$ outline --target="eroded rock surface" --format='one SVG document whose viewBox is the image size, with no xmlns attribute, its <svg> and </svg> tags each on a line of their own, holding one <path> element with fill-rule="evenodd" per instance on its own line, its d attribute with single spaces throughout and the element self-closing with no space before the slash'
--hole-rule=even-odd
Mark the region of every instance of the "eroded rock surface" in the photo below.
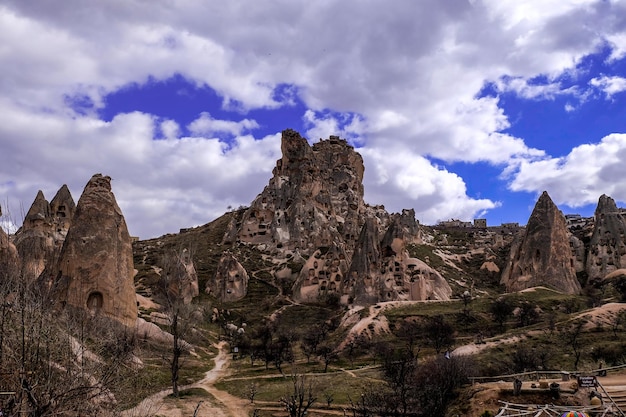
<svg viewBox="0 0 626 417">
<path fill-rule="evenodd" d="M 129 328 L 134 328 L 137 317 L 137 309 L 135 291 L 133 280 L 134 273 L 131 241 L 124 217 L 111 190 L 110 178 L 97 173 L 88 182 L 80 198 L 58 261 L 48 278 L 52 279 L 51 299 L 58 307 L 69 306 L 94 314 L 102 314 L 119 322 Z"/>
<path fill-rule="evenodd" d="M 70 226 L 75 209 L 75 203 L 67 186 L 63 184 L 50 203 L 46 199 L 42 191 L 40 190 L 26 215 L 22 226 L 16 234 L 15 243 L 21 258 L 21 268 L 24 279 L 31 282 L 38 278 L 47 266 L 53 264 L 58 258 L 64 241 Z"/>
<path fill-rule="evenodd" d="M 207 281 L 206 292 L 211 294 L 222 301 L 229 302 L 238 300 L 244 297 L 247 292 L 249 277 L 246 270 L 230 252 L 225 252 L 220 259 L 214 278 Z"/>
<path fill-rule="evenodd" d="M 602 195 L 599 200 L 595 213 L 595 223 L 588 250 L 586 266 L 587 275 L 591 279 L 601 279 L 614 271 L 626 267 L 626 221 L 624 218 L 622 210 L 617 208 L 615 201 L 610 196 Z"/>
<path fill-rule="evenodd" d="M 506 286 L 507 291 L 519 291 L 524 289 L 541 285 L 550 287 L 568 294 L 576 294 L 580 293 L 581 288 L 576 276 L 574 265 L 574 259 L 570 245 L 570 237 L 565 219 L 562 213 L 552 201 L 547 192 L 544 191 L 538 200 L 530 217 L 525 231 L 519 240 L 514 243 L 511 250 L 511 259 L 501 278 L 501 283 Z"/>
</svg>

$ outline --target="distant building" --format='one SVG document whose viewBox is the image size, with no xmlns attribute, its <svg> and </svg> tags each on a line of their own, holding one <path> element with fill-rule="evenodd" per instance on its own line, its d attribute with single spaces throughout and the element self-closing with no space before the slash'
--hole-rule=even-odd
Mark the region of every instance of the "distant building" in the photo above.
<svg viewBox="0 0 626 417">
<path fill-rule="evenodd" d="M 483 218 L 479 219 L 474 219 L 474 227 L 479 228 L 486 228 L 487 226 L 487 220 Z"/>
</svg>

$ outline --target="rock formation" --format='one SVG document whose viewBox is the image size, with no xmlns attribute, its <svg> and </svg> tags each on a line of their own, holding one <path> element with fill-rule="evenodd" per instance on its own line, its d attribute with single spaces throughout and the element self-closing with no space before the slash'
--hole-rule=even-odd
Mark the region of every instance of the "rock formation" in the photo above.
<svg viewBox="0 0 626 417">
<path fill-rule="evenodd" d="M 595 213 L 595 225 L 588 249 L 586 267 L 587 274 L 590 279 L 599 279 L 603 278 L 608 274 L 622 268 L 626 268 L 626 221 L 624 218 L 622 210 L 618 209 L 614 200 L 610 196 L 602 195 L 599 200 Z"/>
<path fill-rule="evenodd" d="M 506 286 L 507 291 L 518 291 L 528 288 L 543 285 L 571 295 L 580 293 L 581 288 L 576 276 L 574 265 L 574 260 L 570 246 L 570 238 L 564 216 L 552 201 L 547 192 L 544 191 L 537 202 L 521 239 L 514 243 L 511 250 L 511 259 L 501 278 L 501 283 Z"/>
<path fill-rule="evenodd" d="M 133 280 L 134 272 L 131 241 L 123 215 L 111 190 L 110 178 L 97 173 L 88 182 L 80 198 L 58 261 L 48 277 L 53 279 L 51 294 L 52 301 L 59 306 L 70 306 L 76 309 L 90 312 L 92 315 L 101 314 L 119 322 L 128 328 L 134 328 L 137 317 L 137 306 Z"/>
<path fill-rule="evenodd" d="M 222 301 L 227 302 L 237 301 L 245 296 L 247 292 L 249 277 L 245 269 L 230 252 L 225 252 L 222 256 L 219 262 L 216 273 L 213 279 L 208 281 L 205 290 L 207 293 L 211 294 Z"/>
<path fill-rule="evenodd" d="M 304 302 L 322 302 L 327 301 L 330 294 L 334 295 L 345 304 L 348 304 L 348 299 L 351 295 L 350 289 L 345 287 L 345 281 L 349 265 L 345 251 L 339 246 L 332 243 L 330 247 L 323 248 L 316 250 L 310 258 L 305 263 L 296 281 L 293 291 L 295 299 Z"/>
<path fill-rule="evenodd" d="M 166 275 L 167 279 L 167 291 L 177 299 L 182 300 L 184 304 L 189 304 L 193 298 L 199 295 L 199 286 L 197 273 L 191 255 L 187 249 L 183 249 L 180 253 L 174 253 L 167 261 L 164 269 L 161 273 Z"/>
<path fill-rule="evenodd" d="M 21 268 L 24 278 L 28 281 L 32 282 L 42 273 L 47 265 L 51 265 L 57 260 L 72 219 L 75 208 L 75 203 L 67 186 L 63 185 L 49 204 L 42 191 L 38 191 L 35 199 L 26 215 L 22 226 L 17 232 L 15 242 L 17 249 L 21 256 L 22 263 Z"/>
<path fill-rule="evenodd" d="M 268 185 L 247 210 L 240 224 L 234 224 L 226 234 L 225 241 L 236 239 L 243 242 L 258 244 L 266 244 L 279 249 L 297 249 L 307 257 L 320 247 L 329 247 L 332 242 L 353 244 L 363 223 L 363 216 L 366 210 L 363 198 L 363 187 L 362 182 L 364 170 L 362 158 L 346 141 L 334 136 L 310 146 L 306 140 L 293 130 L 282 131 L 282 158 L 278 161 Z"/>
</svg>

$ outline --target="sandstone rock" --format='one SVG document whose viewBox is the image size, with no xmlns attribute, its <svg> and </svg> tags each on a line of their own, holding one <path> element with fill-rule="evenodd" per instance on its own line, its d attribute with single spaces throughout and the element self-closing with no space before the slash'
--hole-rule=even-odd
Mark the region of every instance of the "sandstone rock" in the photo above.
<svg viewBox="0 0 626 417">
<path fill-rule="evenodd" d="M 348 284 L 346 290 L 353 293 L 355 301 L 360 304 L 370 304 L 382 301 L 401 300 L 447 300 L 451 297 L 452 291 L 446 280 L 436 271 L 419 259 L 411 258 L 406 250 L 407 232 L 399 218 L 395 218 L 387 230 L 382 240 L 378 240 L 378 232 L 375 222 L 371 219 L 367 219 L 357 243 L 348 275 Z"/>
<path fill-rule="evenodd" d="M 345 280 L 348 269 L 348 263 L 345 252 L 340 246 L 333 244 L 328 248 L 318 249 L 305 263 L 294 285 L 293 293 L 294 299 L 304 302 L 324 302 L 330 294 L 335 294 L 344 304 L 348 304 L 348 297 L 352 295 L 349 289 L 344 288 Z"/>
<path fill-rule="evenodd" d="M 38 278 L 47 266 L 52 264 L 57 260 L 72 219 L 75 208 L 75 204 L 67 186 L 63 185 L 56 194 L 51 203 L 46 200 L 42 191 L 39 191 L 26 216 L 22 226 L 17 233 L 15 241 L 17 249 L 21 256 L 22 263 L 21 268 L 23 277 L 30 282 Z"/>
<path fill-rule="evenodd" d="M 51 293 L 52 302 L 61 307 L 68 306 L 94 314 L 102 314 L 119 322 L 128 328 L 134 328 L 137 317 L 137 307 L 133 279 L 134 273 L 131 241 L 123 215 L 112 192 L 109 177 L 96 174 L 88 182 L 80 198 L 58 261 L 51 275 L 53 282 Z"/>
<path fill-rule="evenodd" d="M 599 200 L 595 213 L 595 224 L 589 245 L 587 254 L 586 271 L 590 279 L 599 279 L 603 278 L 608 274 L 616 270 L 626 267 L 626 222 L 621 210 L 617 208 L 614 200 L 606 195 L 602 195 Z"/>
<path fill-rule="evenodd" d="M 570 238 L 564 216 L 552 201 L 547 192 L 544 191 L 537 202 L 528 222 L 524 234 L 512 247 L 510 261 L 502 276 L 501 281 L 506 287 L 507 291 L 518 291 L 528 288 L 543 285 L 570 294 L 579 294 L 581 289 L 574 270 L 574 261 L 570 245 Z"/>
<path fill-rule="evenodd" d="M 215 276 L 212 280 L 207 281 L 206 292 L 225 302 L 237 301 L 245 296 L 247 292 L 249 277 L 245 269 L 230 252 L 225 252 L 220 259 Z"/>
<path fill-rule="evenodd" d="M 162 273 L 167 276 L 167 291 L 177 299 L 182 300 L 184 304 L 189 304 L 193 298 L 199 295 L 199 289 L 198 278 L 191 255 L 187 249 L 183 249 L 180 253 L 174 253 L 168 261 Z"/>
<path fill-rule="evenodd" d="M 362 215 L 365 211 L 362 182 L 364 170 L 362 158 L 346 141 L 334 136 L 310 146 L 305 139 L 293 130 L 284 130 L 281 145 L 283 156 L 278 161 L 268 185 L 247 210 L 240 224 L 233 224 L 226 233 L 225 240 L 233 241 L 234 237 L 243 242 L 258 244 L 269 244 L 275 248 L 292 250 L 299 249 L 307 258 L 320 247 L 328 247 L 333 243 L 353 245 L 363 223 Z"/>
</svg>

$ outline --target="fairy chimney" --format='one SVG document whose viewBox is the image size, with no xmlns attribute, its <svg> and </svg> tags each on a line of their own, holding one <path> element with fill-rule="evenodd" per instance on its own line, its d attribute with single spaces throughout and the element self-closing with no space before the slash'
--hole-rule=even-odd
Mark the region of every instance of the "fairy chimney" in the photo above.
<svg viewBox="0 0 626 417">
<path fill-rule="evenodd" d="M 137 317 L 136 297 L 133 280 L 134 273 L 131 240 L 124 217 L 111 190 L 110 177 L 96 174 L 88 182 L 79 200 L 53 276 L 51 296 L 56 305 L 69 306 L 88 312 L 92 315 L 101 315 L 114 319 L 129 328 L 134 328 Z"/>
</svg>

